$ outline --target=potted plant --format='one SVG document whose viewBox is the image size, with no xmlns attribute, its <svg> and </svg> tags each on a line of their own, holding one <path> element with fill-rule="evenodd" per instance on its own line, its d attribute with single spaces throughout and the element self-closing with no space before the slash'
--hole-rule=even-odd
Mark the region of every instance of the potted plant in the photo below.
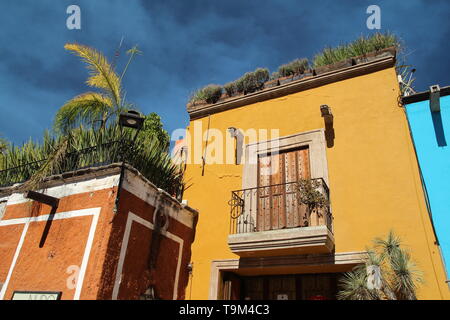
<svg viewBox="0 0 450 320">
<path fill-rule="evenodd" d="M 313 179 L 300 179 L 297 183 L 298 199 L 299 203 L 307 206 L 308 220 L 304 223 L 309 226 L 312 225 L 324 225 L 326 221 L 322 209 L 328 207 L 329 201 L 327 197 L 324 192 L 319 191 L 322 186 L 321 180 Z M 311 221 L 316 220 L 313 222 Z"/>
</svg>

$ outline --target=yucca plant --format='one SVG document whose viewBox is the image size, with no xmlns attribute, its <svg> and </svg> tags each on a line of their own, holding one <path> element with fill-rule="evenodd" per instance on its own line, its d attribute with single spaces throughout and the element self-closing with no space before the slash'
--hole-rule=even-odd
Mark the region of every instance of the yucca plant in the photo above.
<svg viewBox="0 0 450 320">
<path fill-rule="evenodd" d="M 385 239 L 377 238 L 374 241 L 374 247 L 368 250 L 368 257 L 365 264 L 355 267 L 354 270 L 345 274 L 340 281 L 340 290 L 338 294 L 338 299 L 349 300 L 416 300 L 417 296 L 416 292 L 419 284 L 423 282 L 422 274 L 417 268 L 410 256 L 409 252 L 401 248 L 401 242 L 400 238 L 390 231 Z M 373 266 L 379 268 L 381 280 L 379 287 L 371 288 L 368 285 L 368 269 Z"/>
<path fill-rule="evenodd" d="M 117 117 L 120 113 L 126 109 L 128 105 L 125 101 L 121 82 L 126 72 L 131 61 L 135 55 L 140 53 L 136 46 L 126 52 L 130 57 L 125 68 L 120 76 L 116 72 L 114 68 L 103 54 L 95 49 L 84 45 L 73 43 L 69 43 L 65 45 L 65 49 L 80 57 L 85 63 L 90 73 L 86 83 L 90 87 L 97 89 L 97 91 L 92 91 L 80 94 L 68 101 L 57 111 L 54 122 L 54 128 L 57 133 L 67 134 L 71 129 L 80 125 L 84 125 L 93 126 L 96 122 L 100 122 L 102 127 L 106 126 L 108 121 Z"/>
</svg>

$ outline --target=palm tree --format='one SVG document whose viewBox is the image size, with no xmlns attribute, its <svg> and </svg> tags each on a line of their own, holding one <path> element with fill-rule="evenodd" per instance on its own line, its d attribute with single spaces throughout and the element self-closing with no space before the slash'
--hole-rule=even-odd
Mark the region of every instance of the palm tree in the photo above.
<svg viewBox="0 0 450 320">
<path fill-rule="evenodd" d="M 423 282 L 422 274 L 411 259 L 409 252 L 401 248 L 401 239 L 395 235 L 393 231 L 390 231 L 385 239 L 378 238 L 374 239 L 374 248 L 368 250 L 368 256 L 365 264 L 355 267 L 353 271 L 346 273 L 340 281 L 341 290 L 338 294 L 338 299 L 347 300 L 417 300 L 416 292 L 419 284 Z M 379 270 L 380 282 L 378 286 L 373 287 L 368 285 L 369 276 L 368 273 L 372 270 Z"/>
<path fill-rule="evenodd" d="M 97 50 L 84 45 L 72 43 L 65 44 L 65 49 L 77 55 L 87 64 L 87 68 L 90 72 L 89 77 L 86 82 L 87 85 L 99 90 L 86 92 L 79 95 L 66 102 L 57 112 L 54 122 L 55 132 L 60 133 L 67 134 L 69 130 L 73 129 L 81 124 L 91 126 L 96 122 L 101 122 L 101 128 L 105 127 L 106 123 L 112 118 L 116 117 L 130 105 L 124 101 L 124 95 L 121 83 L 131 61 L 135 55 L 140 53 L 136 46 L 126 52 L 130 55 L 127 65 L 120 76 L 116 72 L 114 67 L 110 64 L 105 56 Z"/>
<path fill-rule="evenodd" d="M 144 125 L 138 136 L 128 128 L 120 128 L 116 117 L 130 105 L 125 102 L 121 82 L 133 57 L 140 52 L 136 46 L 126 52 L 130 56 L 120 78 L 114 68 L 101 53 L 92 48 L 77 44 L 66 44 L 65 48 L 81 57 L 91 72 L 86 84 L 100 91 L 84 93 L 70 100 L 58 110 L 55 118 L 54 127 L 57 134 L 53 136 L 46 132 L 43 143 L 37 144 L 31 141 L 19 148 L 10 146 L 5 156 L 0 159 L 0 168 L 13 169 L 0 176 L 0 185 L 9 183 L 27 181 L 19 188 L 25 191 L 39 188 L 47 176 L 75 170 L 85 167 L 125 161 L 141 172 L 148 180 L 173 195 L 179 196 L 184 188 L 183 176 L 179 169 L 172 161 L 167 151 L 168 145 L 170 141 L 167 133 L 163 128 L 159 116 L 153 113 L 148 115 L 145 120 Z M 92 126 L 95 121 L 101 121 L 101 128 L 96 129 Z"/>
</svg>

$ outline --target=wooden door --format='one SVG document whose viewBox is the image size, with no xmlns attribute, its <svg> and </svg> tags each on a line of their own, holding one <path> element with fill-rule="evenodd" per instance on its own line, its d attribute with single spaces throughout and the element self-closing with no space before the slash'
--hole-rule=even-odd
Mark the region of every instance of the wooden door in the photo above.
<svg viewBox="0 0 450 320">
<path fill-rule="evenodd" d="M 308 147 L 275 154 L 271 154 L 259 156 L 258 161 L 258 187 L 257 231 L 273 230 L 277 229 L 303 226 L 307 225 L 307 217 L 306 206 L 299 203 L 296 182 L 300 179 L 310 179 L 310 173 L 309 150 Z"/>
</svg>

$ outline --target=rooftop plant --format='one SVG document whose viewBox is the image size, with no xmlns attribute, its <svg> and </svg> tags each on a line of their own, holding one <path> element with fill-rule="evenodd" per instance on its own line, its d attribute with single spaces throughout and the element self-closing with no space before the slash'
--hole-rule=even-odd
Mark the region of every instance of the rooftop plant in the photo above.
<svg viewBox="0 0 450 320">
<path fill-rule="evenodd" d="M 290 76 L 304 73 L 304 72 L 309 66 L 308 60 L 307 58 L 303 58 L 301 59 L 296 59 L 286 64 L 281 65 L 278 69 L 278 75 L 282 77 Z"/>
<path fill-rule="evenodd" d="M 65 48 L 82 58 L 90 72 L 87 82 L 89 86 L 96 88 L 97 92 L 89 92 L 74 98 L 61 107 L 56 114 L 53 135 L 46 131 L 41 144 L 30 141 L 20 146 L 9 145 L 4 152 L 0 154 L 0 186 L 24 182 L 20 187 L 23 191 L 39 188 L 46 177 L 83 168 L 109 164 L 124 161 L 138 170 L 144 176 L 157 186 L 172 194 L 178 194 L 183 188 L 183 178 L 178 166 L 172 162 L 168 153 L 169 137 L 162 125 L 159 117 L 154 112 L 145 117 L 144 124 L 138 135 L 132 129 L 119 127 L 117 119 L 120 112 L 135 107 L 125 101 L 121 81 L 134 55 L 140 53 L 135 46 L 127 52 L 130 56 L 128 62 L 120 76 L 115 71 L 114 64 L 110 64 L 104 55 L 93 48 L 76 44 L 66 44 Z M 100 126 L 94 126 L 97 122 L 101 122 Z"/>
<path fill-rule="evenodd" d="M 97 122 L 101 122 L 101 127 L 105 126 L 109 120 L 116 119 L 121 112 L 129 108 L 128 104 L 124 98 L 125 95 L 122 86 L 122 80 L 134 56 L 140 53 L 136 46 L 127 51 L 129 55 L 128 63 L 120 75 L 116 72 L 115 68 L 102 53 L 95 49 L 84 45 L 73 43 L 67 43 L 63 48 L 80 57 L 89 71 L 89 76 L 86 82 L 88 86 L 97 90 L 83 93 L 66 102 L 57 112 L 54 121 L 54 128 L 56 132 L 66 134 L 70 129 L 75 128 L 81 124 L 92 126 Z"/>
<path fill-rule="evenodd" d="M 339 45 L 333 48 L 329 47 L 325 48 L 322 52 L 316 55 L 313 60 L 313 66 L 318 67 L 335 63 L 352 57 L 359 56 L 378 51 L 390 47 L 400 48 L 400 40 L 393 34 L 388 32 L 386 33 L 380 33 L 378 32 L 370 36 L 362 36 L 355 40 L 347 44 Z"/>
<path fill-rule="evenodd" d="M 190 102 L 193 103 L 204 101 L 205 101 L 209 104 L 212 104 L 217 102 L 220 98 L 222 94 L 222 87 L 218 85 L 212 84 L 210 84 L 194 92 L 191 97 Z"/>
<path fill-rule="evenodd" d="M 0 154 L 2 154 L 9 144 L 7 140 L 1 137 L 0 138 Z"/>
<path fill-rule="evenodd" d="M 254 92 L 262 89 L 265 82 L 269 80 L 269 70 L 266 68 L 257 68 L 255 71 L 246 73 L 240 78 L 232 82 L 228 83 L 224 86 L 226 93 L 230 96 L 236 93 L 245 93 L 243 94 Z"/>
<path fill-rule="evenodd" d="M 197 102 L 204 101 L 207 103 L 216 103 L 220 98 L 223 90 L 229 97 L 239 94 L 247 94 L 264 88 L 264 83 L 269 80 L 274 80 L 285 77 L 302 74 L 311 66 L 307 58 L 300 58 L 280 66 L 276 72 L 273 72 L 269 77 L 269 70 L 265 68 L 259 68 L 252 72 L 248 72 L 238 79 L 228 83 L 222 87 L 217 85 L 209 85 L 195 92 L 191 97 L 190 102 Z M 377 32 L 369 36 L 362 36 L 352 42 L 334 47 L 328 47 L 314 57 L 312 65 L 316 68 L 321 66 L 333 64 L 353 57 L 361 56 L 390 47 L 400 48 L 400 41 L 393 33 L 381 33 Z"/>
<path fill-rule="evenodd" d="M 172 194 L 177 194 L 183 186 L 183 178 L 178 168 L 171 160 L 170 156 L 166 151 L 166 141 L 159 141 L 157 136 L 144 130 L 140 131 L 138 135 L 134 140 L 135 131 L 127 128 L 122 129 L 117 125 L 112 125 L 99 130 L 91 128 L 87 129 L 81 127 L 72 130 L 69 135 L 53 137 L 46 131 L 42 143 L 28 142 L 19 147 L 10 145 L 5 154 L 0 157 L 0 186 L 10 185 L 14 183 L 25 182 L 25 188 L 33 189 L 38 187 L 45 177 L 88 167 L 92 167 L 125 161 L 136 169 L 144 176 L 157 186 Z"/>
</svg>

